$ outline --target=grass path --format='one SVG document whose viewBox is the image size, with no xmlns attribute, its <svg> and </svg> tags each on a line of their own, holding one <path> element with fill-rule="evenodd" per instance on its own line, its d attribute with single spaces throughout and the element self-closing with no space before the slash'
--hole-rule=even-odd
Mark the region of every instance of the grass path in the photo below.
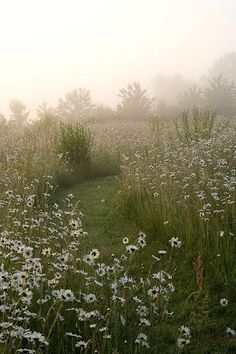
<svg viewBox="0 0 236 354">
<path fill-rule="evenodd" d="M 230 313 L 225 311 L 219 305 L 219 301 L 223 294 L 215 292 L 213 293 L 203 292 L 196 302 L 194 296 L 189 296 L 196 291 L 196 285 L 195 274 L 191 264 L 186 264 L 180 256 L 175 264 L 178 270 L 174 277 L 174 284 L 176 287 L 176 291 L 172 296 L 170 303 L 170 309 L 174 311 L 174 316 L 166 323 L 164 331 L 162 334 L 163 340 L 159 344 L 161 353 L 175 353 L 176 347 L 175 342 L 170 341 L 172 331 L 176 337 L 178 334 L 178 328 L 183 324 L 187 325 L 193 328 L 194 337 L 192 341 L 192 347 L 189 353 L 197 353 L 201 354 L 212 353 L 236 353 L 236 345 L 232 337 L 231 342 L 225 331 L 226 326 L 234 324 L 235 316 L 235 312 Z M 123 254 L 124 246 L 121 239 L 126 236 L 132 239 L 136 239 L 139 230 L 136 225 L 123 216 L 119 200 L 119 185 L 116 177 L 106 177 L 83 182 L 72 187 L 59 191 L 55 197 L 58 202 L 66 197 L 67 194 L 72 193 L 77 201 L 79 199 L 79 210 L 84 214 L 82 221 L 84 229 L 89 234 L 87 241 L 83 242 L 85 249 L 90 250 L 93 248 L 98 248 L 101 254 L 101 260 L 107 261 L 113 254 Z M 144 253 L 136 256 L 135 261 L 132 265 L 132 271 L 136 274 L 144 262 L 148 270 L 152 268 L 152 257 L 149 256 L 155 251 L 155 243 L 154 243 L 145 248 Z M 165 264 L 163 261 L 160 266 L 165 268 Z"/>
<path fill-rule="evenodd" d="M 97 247 L 101 252 L 102 256 L 106 257 L 122 248 L 122 238 L 126 236 L 129 237 L 136 236 L 138 231 L 137 227 L 125 218 L 122 214 L 119 204 L 119 185 L 116 177 L 108 177 L 104 178 L 100 178 L 88 181 L 84 181 L 79 184 L 61 191 L 57 195 L 57 200 L 65 198 L 68 193 L 73 193 L 75 200 L 79 200 L 79 209 L 84 215 L 82 221 L 84 229 L 89 234 L 88 243 L 92 248 Z"/>
</svg>

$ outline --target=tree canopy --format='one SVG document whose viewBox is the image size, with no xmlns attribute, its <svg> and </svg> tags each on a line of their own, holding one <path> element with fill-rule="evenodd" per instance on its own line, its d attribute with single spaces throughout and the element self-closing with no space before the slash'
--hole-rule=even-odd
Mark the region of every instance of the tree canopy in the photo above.
<svg viewBox="0 0 236 354">
<path fill-rule="evenodd" d="M 23 102 L 22 102 L 19 100 L 11 100 L 9 104 L 10 116 L 10 118 L 14 123 L 19 124 L 23 124 L 27 119 L 29 115 L 29 112 L 27 112 L 26 107 Z"/>
<path fill-rule="evenodd" d="M 230 52 L 221 57 L 215 61 L 215 62 L 209 70 L 209 79 L 213 79 L 220 76 L 220 75 L 225 79 L 226 79 L 230 82 L 234 82 L 235 85 L 236 83 L 236 53 L 234 52 Z"/>
<path fill-rule="evenodd" d="M 121 103 L 117 107 L 117 112 L 118 116 L 122 119 L 135 121 L 144 120 L 150 115 L 151 111 L 152 100 L 146 94 L 146 90 L 142 90 L 140 83 L 136 82 L 131 83 L 133 84 L 128 84 L 127 88 L 124 88 L 120 90 L 118 95 L 121 99 Z"/>
<path fill-rule="evenodd" d="M 212 108 L 218 113 L 224 115 L 236 115 L 236 86 L 232 83 L 230 83 L 221 75 L 209 81 L 209 86 L 205 90 L 204 95 L 205 93 L 205 99 L 208 105 Z"/>
<path fill-rule="evenodd" d="M 204 96 L 204 91 L 199 87 L 195 85 L 186 90 L 180 95 L 179 94 L 178 100 L 179 106 L 183 109 L 191 109 L 195 107 L 200 107 L 205 105 L 206 104 Z"/>
<path fill-rule="evenodd" d="M 87 119 L 91 117 L 93 113 L 93 108 L 94 108 L 89 90 L 81 88 L 75 89 L 71 92 L 65 95 L 65 99 L 60 99 L 57 108 L 57 113 L 60 119 L 72 122 L 77 122 L 81 120 Z"/>
</svg>

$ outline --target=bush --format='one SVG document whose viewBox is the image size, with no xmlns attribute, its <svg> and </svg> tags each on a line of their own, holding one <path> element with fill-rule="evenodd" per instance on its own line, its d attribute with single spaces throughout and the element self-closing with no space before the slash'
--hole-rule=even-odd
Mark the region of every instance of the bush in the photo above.
<svg viewBox="0 0 236 354">
<path fill-rule="evenodd" d="M 88 172 L 90 165 L 91 159 L 92 137 L 90 131 L 81 124 L 62 124 L 60 128 L 58 143 L 58 152 L 61 156 L 62 161 L 67 164 L 73 175 L 79 178 L 83 178 Z"/>
</svg>

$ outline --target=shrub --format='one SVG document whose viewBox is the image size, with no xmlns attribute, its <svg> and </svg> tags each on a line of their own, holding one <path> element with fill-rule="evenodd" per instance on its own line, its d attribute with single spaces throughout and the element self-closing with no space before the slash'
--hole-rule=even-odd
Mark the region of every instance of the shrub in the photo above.
<svg viewBox="0 0 236 354">
<path fill-rule="evenodd" d="M 62 124 L 60 128 L 59 136 L 58 141 L 58 152 L 61 156 L 63 162 L 66 163 L 71 170 L 73 175 L 80 178 L 84 177 L 88 172 L 90 165 L 91 159 L 92 137 L 90 131 L 82 125 L 78 124 Z"/>
</svg>

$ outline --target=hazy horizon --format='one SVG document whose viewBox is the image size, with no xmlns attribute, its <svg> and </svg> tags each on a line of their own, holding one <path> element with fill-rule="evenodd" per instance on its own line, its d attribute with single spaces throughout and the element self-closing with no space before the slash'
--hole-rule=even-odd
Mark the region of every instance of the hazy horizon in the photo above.
<svg viewBox="0 0 236 354">
<path fill-rule="evenodd" d="M 10 99 L 21 99 L 32 112 L 43 100 L 55 106 L 58 99 L 75 88 L 82 87 L 90 89 L 93 100 L 115 107 L 118 101 L 118 90 L 133 81 L 138 81 L 152 94 L 153 81 L 156 74 L 172 75 L 175 71 L 187 78 L 196 80 L 199 76 L 204 75 L 215 60 L 226 53 L 236 50 L 235 34 L 236 26 L 234 16 L 236 9 L 236 3 L 232 0 L 223 1 L 218 0 L 180 1 L 168 0 L 164 1 L 146 0 L 120 0 L 80 1 L 70 0 L 33 2 L 28 0 L 13 1 L 1 2 L 0 7 L 2 17 L 0 25 L 1 61 L 0 72 L 1 82 L 0 111 L 6 112 Z"/>
</svg>

